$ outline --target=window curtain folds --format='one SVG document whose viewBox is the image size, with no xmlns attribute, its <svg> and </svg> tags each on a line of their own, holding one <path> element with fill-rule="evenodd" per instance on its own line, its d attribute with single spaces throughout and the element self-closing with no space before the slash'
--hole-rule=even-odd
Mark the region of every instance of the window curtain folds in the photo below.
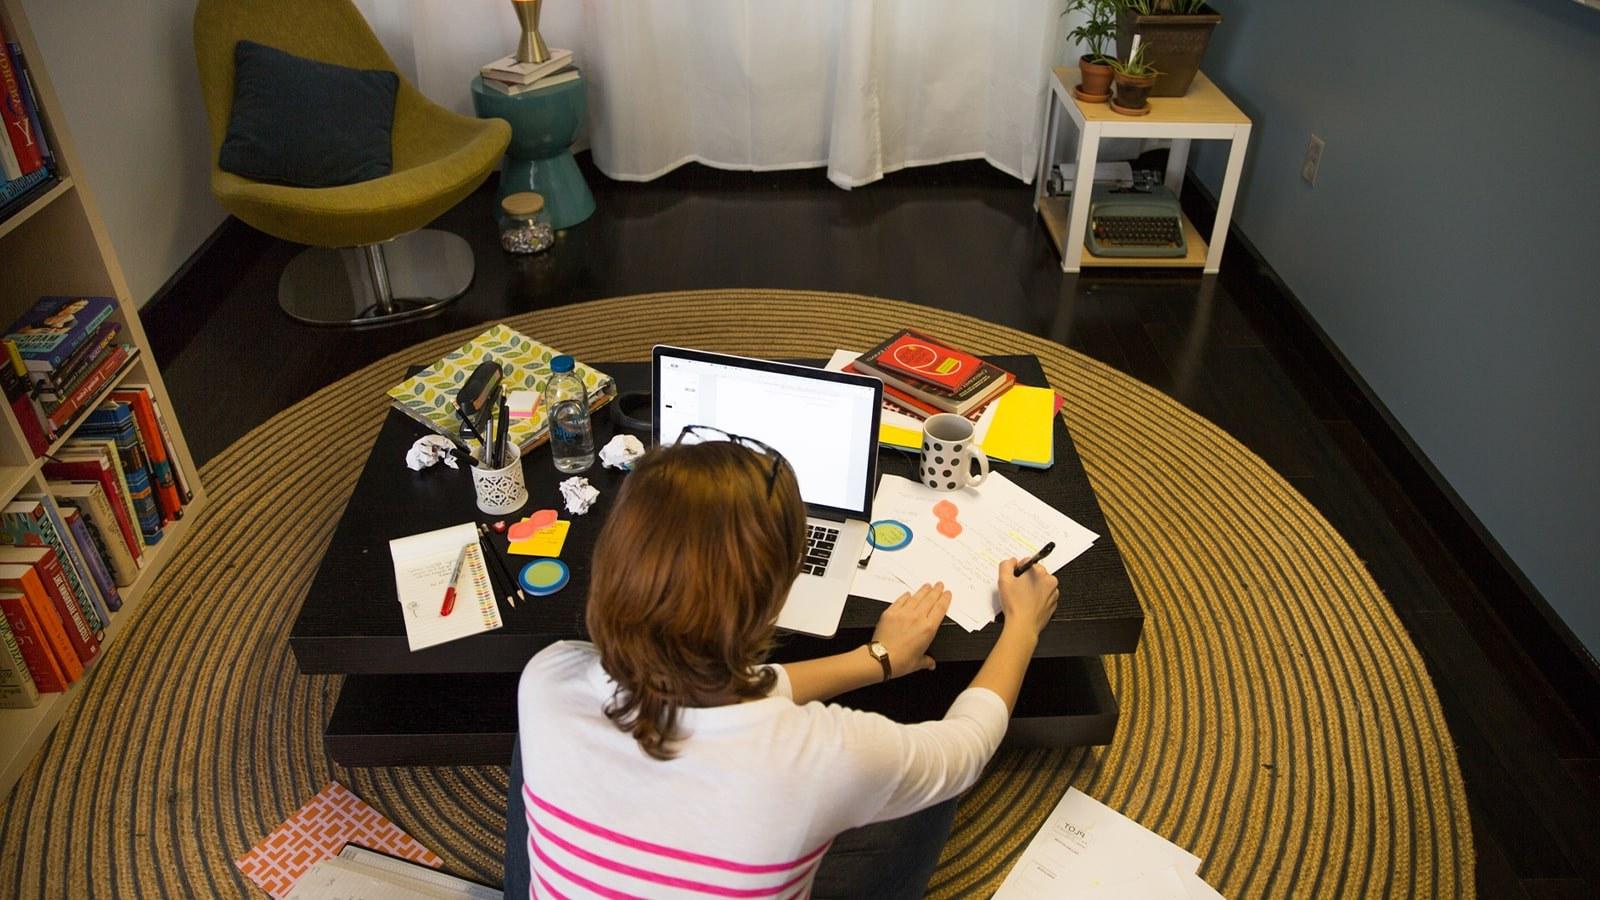
<svg viewBox="0 0 1600 900">
<path fill-rule="evenodd" d="M 588 82 L 588 141 L 596 165 L 612 179 L 648 181 L 690 161 L 728 169 L 756 170 L 825 167 L 832 183 L 848 188 L 870 183 L 901 167 L 980 158 L 1024 181 L 1032 181 L 1049 67 L 1058 54 L 1061 0 L 545 0 L 540 28 L 550 46 L 572 48 Z M 470 115 L 468 83 L 481 65 L 511 51 L 519 31 L 509 0 L 356 0 L 401 69 L 428 97 Z"/>
</svg>

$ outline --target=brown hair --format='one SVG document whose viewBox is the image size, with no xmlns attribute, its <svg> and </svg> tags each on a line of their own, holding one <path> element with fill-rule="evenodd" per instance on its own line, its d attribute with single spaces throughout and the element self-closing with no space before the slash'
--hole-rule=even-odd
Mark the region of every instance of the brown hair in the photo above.
<svg viewBox="0 0 1600 900">
<path fill-rule="evenodd" d="M 625 482 L 596 543 L 587 606 L 587 628 L 600 653 L 602 665 L 619 687 L 604 710 L 609 719 L 632 734 L 644 752 L 657 759 L 669 759 L 680 709 L 766 695 L 775 679 L 770 670 L 758 668 L 771 648 L 775 619 L 798 572 L 805 539 L 805 511 L 791 467 L 781 463 L 768 487 L 774 459 L 728 441 L 657 448 L 640 459 Z"/>
</svg>

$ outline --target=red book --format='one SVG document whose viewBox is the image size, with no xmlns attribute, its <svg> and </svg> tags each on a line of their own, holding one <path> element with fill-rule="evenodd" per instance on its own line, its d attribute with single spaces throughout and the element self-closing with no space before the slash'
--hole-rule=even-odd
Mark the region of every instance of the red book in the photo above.
<svg viewBox="0 0 1600 900">
<path fill-rule="evenodd" d="M 26 175 L 43 167 L 44 161 L 38 142 L 43 137 L 34 133 L 33 124 L 23 100 L 19 77 L 7 48 L 4 34 L 0 32 L 0 117 L 3 121 L 22 174 Z"/>
<path fill-rule="evenodd" d="M 47 461 L 41 469 L 47 478 L 65 481 L 87 481 L 99 483 L 104 491 L 115 516 L 123 539 L 136 562 L 142 557 L 142 544 L 137 537 L 127 504 L 123 499 L 115 473 L 107 460 L 72 459 Z"/>
<path fill-rule="evenodd" d="M 99 635 L 89 627 L 72 594 L 62 595 L 47 577 L 40 576 L 47 571 L 42 559 L 47 556 L 54 562 L 55 552 L 47 548 L 5 548 L 27 552 L 6 554 L 6 560 L 19 560 L 30 557 L 39 560 L 32 564 L 8 561 L 0 564 L 0 586 L 21 592 L 30 598 L 42 598 L 54 612 L 73 653 L 81 665 L 86 667 L 96 659 L 100 651 Z M 60 570 L 58 562 L 55 569 Z"/>
<path fill-rule="evenodd" d="M 941 386 L 953 392 L 957 391 L 981 371 L 984 362 L 971 354 L 955 349 L 911 329 L 903 329 L 885 344 L 862 355 L 875 366 L 889 369 L 905 376 Z"/>
<path fill-rule="evenodd" d="M 82 407 L 96 398 L 99 392 L 127 359 L 129 355 L 128 347 L 124 344 L 116 347 L 97 364 L 92 372 L 49 416 L 53 428 L 59 429 L 66 425 Z"/>
<path fill-rule="evenodd" d="M 48 644 L 32 608 L 22 593 L 12 590 L 0 590 L 0 612 L 6 619 L 35 683 L 37 690 L 42 693 L 63 692 L 71 682 Z"/>
<path fill-rule="evenodd" d="M 182 505 L 173 474 L 176 454 L 164 445 L 163 436 L 159 430 L 150 396 L 144 389 L 114 390 L 109 397 L 114 400 L 128 403 L 132 409 L 140 435 L 151 463 L 150 479 L 159 499 L 164 524 L 182 516 Z"/>
</svg>

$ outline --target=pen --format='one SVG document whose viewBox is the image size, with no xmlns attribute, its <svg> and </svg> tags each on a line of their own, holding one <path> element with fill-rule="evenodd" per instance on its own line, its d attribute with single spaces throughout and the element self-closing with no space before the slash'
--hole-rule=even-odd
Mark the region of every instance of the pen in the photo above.
<svg viewBox="0 0 1600 900">
<path fill-rule="evenodd" d="M 1044 558 L 1048 556 L 1054 550 L 1055 546 L 1054 542 L 1049 542 L 1035 554 L 1026 560 L 1018 564 L 1014 570 L 1014 576 L 1019 577 Z"/>
<path fill-rule="evenodd" d="M 463 565 L 471 544 L 462 547 L 455 561 L 446 591 L 440 613 L 441 616 L 449 616 L 453 610 L 456 598 L 456 583 L 460 576 Z"/>
<path fill-rule="evenodd" d="M 497 467 L 503 467 L 507 464 L 506 455 L 507 434 L 509 430 L 509 410 L 507 401 L 503 393 L 500 398 L 498 424 L 496 463 Z"/>
</svg>

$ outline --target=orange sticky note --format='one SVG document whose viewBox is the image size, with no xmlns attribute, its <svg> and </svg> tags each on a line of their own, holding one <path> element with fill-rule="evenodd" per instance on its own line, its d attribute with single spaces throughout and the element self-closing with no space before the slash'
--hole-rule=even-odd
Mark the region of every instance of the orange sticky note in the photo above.
<svg viewBox="0 0 1600 900">
<path fill-rule="evenodd" d="M 571 526 L 570 520 L 559 520 L 522 540 L 512 541 L 507 549 L 509 554 L 554 558 L 559 556 Z"/>
</svg>

